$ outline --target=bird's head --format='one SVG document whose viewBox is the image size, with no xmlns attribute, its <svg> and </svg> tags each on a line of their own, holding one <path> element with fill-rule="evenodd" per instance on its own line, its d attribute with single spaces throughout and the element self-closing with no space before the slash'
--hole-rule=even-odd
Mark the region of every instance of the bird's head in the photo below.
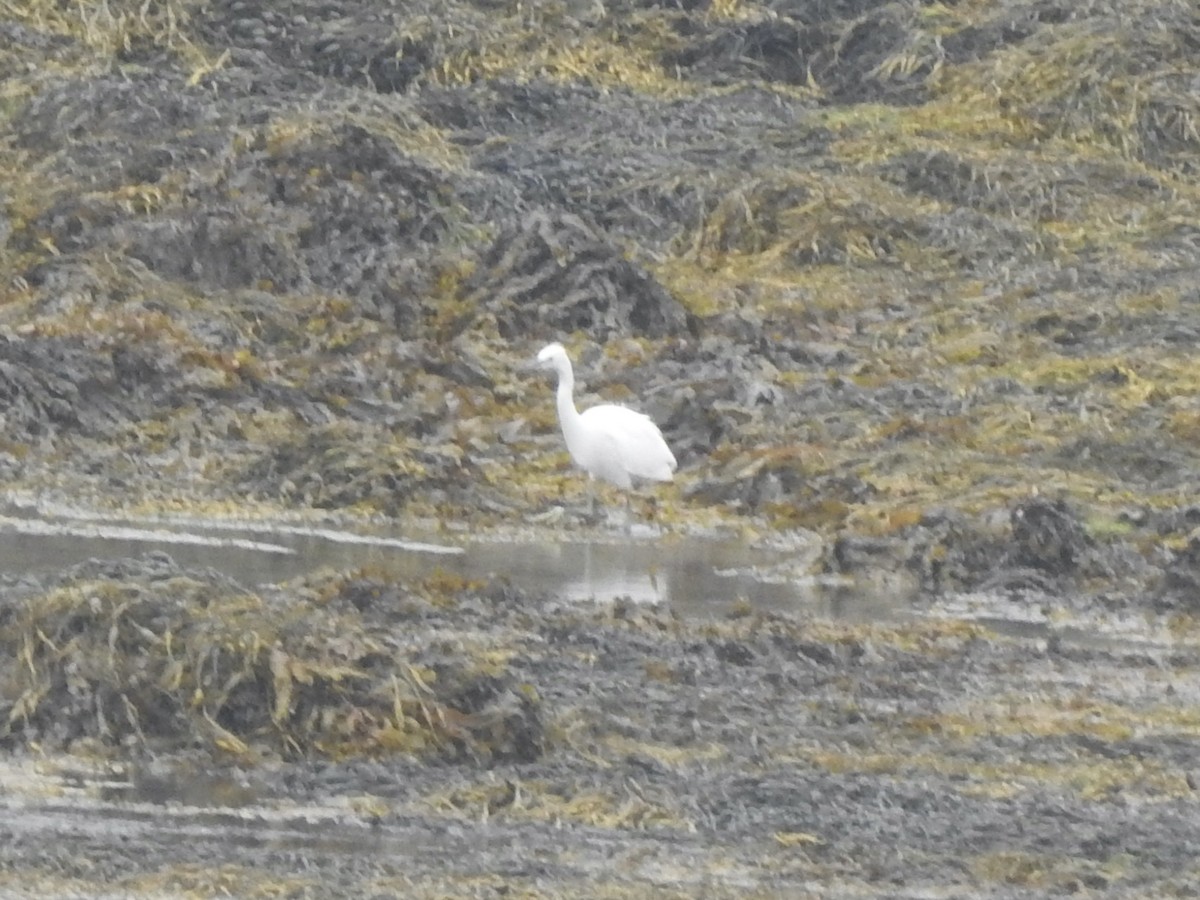
<svg viewBox="0 0 1200 900">
<path fill-rule="evenodd" d="M 556 342 L 548 345 L 541 349 L 536 358 L 537 366 L 542 369 L 561 371 L 565 365 L 569 369 L 569 360 L 565 349 L 561 343 Z"/>
</svg>

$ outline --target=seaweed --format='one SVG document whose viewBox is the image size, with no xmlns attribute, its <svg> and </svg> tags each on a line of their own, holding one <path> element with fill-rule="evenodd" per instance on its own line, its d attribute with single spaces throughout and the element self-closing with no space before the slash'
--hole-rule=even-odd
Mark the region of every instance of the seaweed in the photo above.
<svg viewBox="0 0 1200 900">
<path fill-rule="evenodd" d="M 31 742 L 62 747 L 114 746 L 138 755 L 191 747 L 211 754 L 251 760 L 270 752 L 288 757 L 405 754 L 478 761 L 537 758 L 544 742 L 536 690 L 517 679 L 505 664 L 490 672 L 482 661 L 415 642 L 412 635 L 379 632 L 377 621 L 387 603 L 417 621 L 434 611 L 430 601 L 364 575 L 323 576 L 264 592 L 249 591 L 216 572 L 181 570 L 165 553 L 113 564 L 89 563 L 64 572 L 43 590 L 31 590 L 7 607 L 0 629 L 0 642 L 15 664 L 5 669 L 0 690 L 4 743 Z"/>
</svg>

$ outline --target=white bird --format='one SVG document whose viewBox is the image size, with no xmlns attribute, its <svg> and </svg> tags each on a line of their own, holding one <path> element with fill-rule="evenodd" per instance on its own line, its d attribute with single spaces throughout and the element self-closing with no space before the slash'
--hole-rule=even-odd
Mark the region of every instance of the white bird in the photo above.
<svg viewBox="0 0 1200 900">
<path fill-rule="evenodd" d="M 617 404 L 596 405 L 579 414 L 573 400 L 574 378 L 571 362 L 562 344 L 556 342 L 546 346 L 538 353 L 537 362 L 541 368 L 555 370 L 558 378 L 557 395 L 557 413 L 571 459 L 593 479 L 599 478 L 625 490 L 631 489 L 634 478 L 658 481 L 672 481 L 677 462 L 658 428 L 648 416 Z"/>
</svg>

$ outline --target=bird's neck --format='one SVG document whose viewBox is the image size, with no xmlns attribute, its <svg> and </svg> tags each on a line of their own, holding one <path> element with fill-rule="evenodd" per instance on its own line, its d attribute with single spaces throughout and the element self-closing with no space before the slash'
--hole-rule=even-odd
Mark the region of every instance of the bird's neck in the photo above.
<svg viewBox="0 0 1200 900">
<path fill-rule="evenodd" d="M 571 428 L 579 416 L 573 398 L 573 391 L 574 385 L 572 373 L 566 372 L 560 374 L 556 397 L 557 408 L 560 421 L 565 429 Z"/>
</svg>

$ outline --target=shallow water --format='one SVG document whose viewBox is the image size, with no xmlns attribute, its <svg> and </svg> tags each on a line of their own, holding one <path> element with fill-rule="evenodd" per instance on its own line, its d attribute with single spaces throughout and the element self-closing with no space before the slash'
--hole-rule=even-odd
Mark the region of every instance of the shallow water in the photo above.
<svg viewBox="0 0 1200 900">
<path fill-rule="evenodd" d="M 798 536 L 755 545 L 734 537 L 664 535 L 643 527 L 630 535 L 618 530 L 589 535 L 569 534 L 552 540 L 543 533 L 480 538 L 469 535 L 421 534 L 342 529 L 277 522 L 234 522 L 211 519 L 115 519 L 73 510 L 44 512 L 12 508 L 0 517 L 0 574 L 46 576 L 87 560 L 137 557 L 152 550 L 165 552 L 183 567 L 219 569 L 248 588 L 282 582 L 326 567 L 340 571 L 367 568 L 403 581 L 418 581 L 440 570 L 469 579 L 505 579 L 520 589 L 582 602 L 629 601 L 669 605 L 682 615 L 722 615 L 734 607 L 805 614 L 851 622 L 895 621 L 920 617 L 974 621 L 998 633 L 1021 639 L 1055 639 L 1096 647 L 1133 643 L 1145 646 L 1176 646 L 1200 639 L 1172 633 L 1169 622 L 1035 603 L 998 592 L 917 598 L 906 584 L 814 579 L 808 572 L 819 547 Z"/>
<path fill-rule="evenodd" d="M 234 524 L 216 521 L 124 520 L 12 513 L 0 517 L 0 571 L 12 575 L 53 573 L 92 558 L 109 559 L 135 557 L 154 549 L 164 551 L 182 566 L 217 568 L 247 586 L 284 581 L 324 567 L 341 570 L 369 567 L 403 580 L 420 579 L 439 570 L 474 579 L 503 578 L 524 589 L 581 601 L 610 601 L 619 597 L 637 602 L 669 604 L 682 613 L 720 612 L 737 603 L 761 609 L 796 611 L 853 620 L 895 618 L 902 604 L 893 595 L 834 583 L 820 583 L 804 574 L 815 548 L 796 541 L 791 547 L 754 547 L 739 539 L 664 535 L 645 531 L 627 535 L 616 532 L 595 537 L 482 539 L 361 532 L 284 524 Z"/>
</svg>

